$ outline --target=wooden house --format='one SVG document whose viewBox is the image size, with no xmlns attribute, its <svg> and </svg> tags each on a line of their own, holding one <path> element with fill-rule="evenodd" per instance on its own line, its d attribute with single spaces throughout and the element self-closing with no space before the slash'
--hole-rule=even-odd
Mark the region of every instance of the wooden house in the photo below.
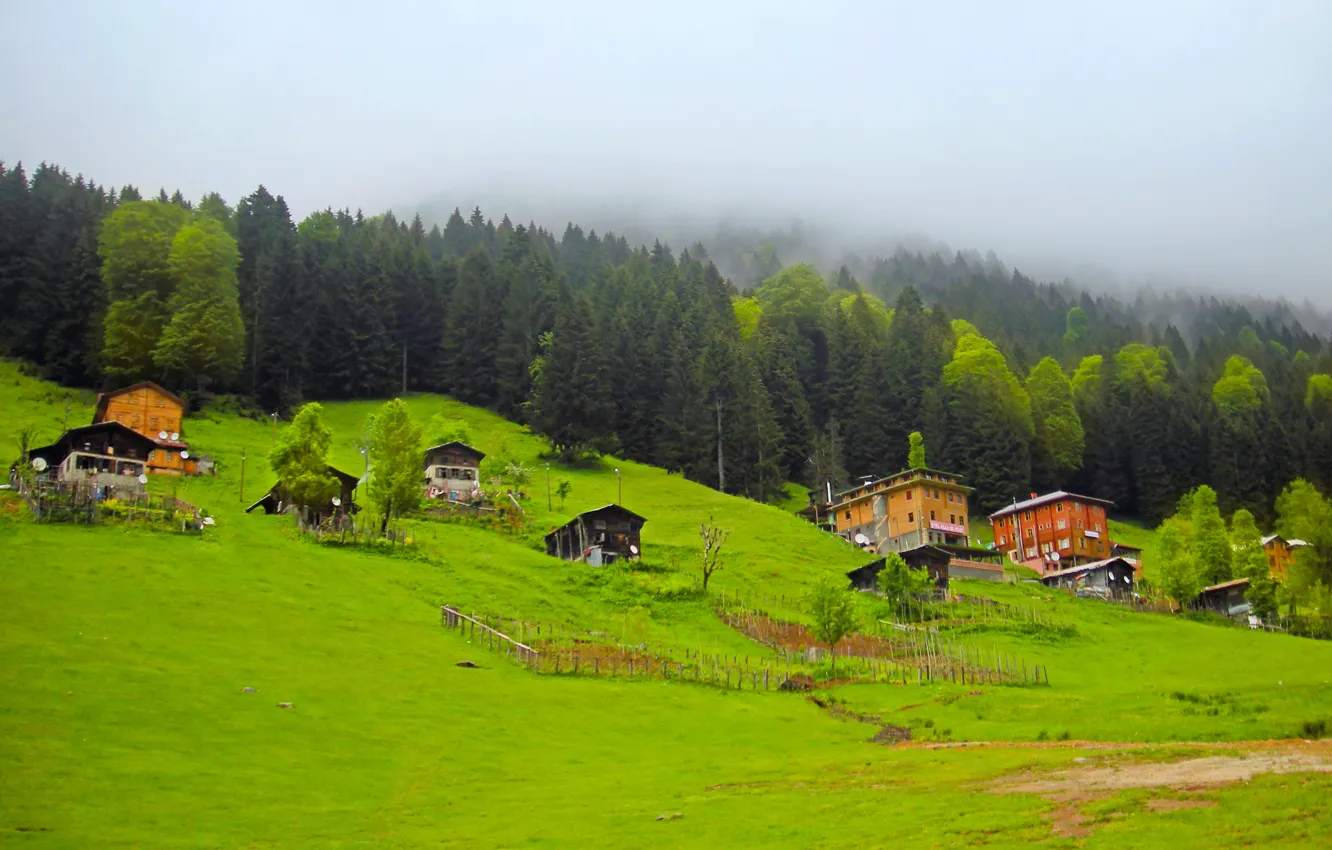
<svg viewBox="0 0 1332 850">
<path fill-rule="evenodd" d="M 1244 598 L 1248 588 L 1248 579 L 1237 579 L 1203 588 L 1190 606 L 1194 610 L 1208 611 L 1230 617 L 1239 617 L 1249 615 L 1251 608 L 1250 603 Z"/>
<path fill-rule="evenodd" d="M 618 505 L 612 504 L 580 514 L 568 523 L 551 531 L 544 538 L 548 555 L 570 561 L 582 561 L 594 566 L 599 566 L 623 559 L 636 560 L 641 557 L 641 541 L 640 534 L 645 518 Z"/>
<path fill-rule="evenodd" d="M 1008 580 L 1003 567 L 1003 553 L 996 550 L 965 546 L 946 546 L 941 547 L 951 555 L 948 570 L 949 579 L 973 579 L 996 582 L 1003 582 Z"/>
<path fill-rule="evenodd" d="M 479 474 L 479 466 L 486 454 L 460 441 L 453 441 L 425 449 L 423 468 L 424 466 L 426 497 L 453 501 L 469 501 L 480 494 Z"/>
<path fill-rule="evenodd" d="M 355 504 L 355 492 L 360 480 L 355 476 L 328 465 L 327 470 L 339 481 L 339 493 L 329 504 L 316 507 L 310 507 L 306 518 L 307 522 L 318 523 L 327 517 L 344 516 L 355 512 L 359 509 Z M 266 514 L 283 513 L 290 507 L 290 503 L 287 490 L 282 481 L 278 480 L 263 497 L 246 508 L 247 514 L 261 507 Z"/>
<path fill-rule="evenodd" d="M 1013 504 L 990 515 L 996 548 L 1006 552 L 1011 560 L 1044 574 L 1110 557 L 1106 509 L 1114 506 L 1111 501 L 1060 491 L 1056 491 Z"/>
<path fill-rule="evenodd" d="M 1124 557 L 1114 557 L 1044 574 L 1039 580 L 1046 586 L 1073 590 L 1076 595 L 1108 599 L 1130 597 L 1136 588 L 1137 565 Z"/>
<path fill-rule="evenodd" d="M 1267 558 L 1269 569 L 1269 576 L 1279 582 L 1284 582 L 1287 576 L 1291 565 L 1295 559 L 1295 551 L 1308 545 L 1305 541 L 1297 539 L 1287 539 L 1277 535 L 1269 535 L 1262 538 L 1262 546 Z"/>
<path fill-rule="evenodd" d="M 190 455 L 188 444 L 182 436 L 186 405 L 181 398 L 150 381 L 144 381 L 99 395 L 93 419 L 94 423 L 117 422 L 154 441 L 156 445 L 146 460 L 150 473 L 177 475 L 192 474 L 196 471 L 196 461 Z"/>
<path fill-rule="evenodd" d="M 137 493 L 145 489 L 141 478 L 148 470 L 148 457 L 155 447 L 154 441 L 115 421 L 109 421 L 67 430 L 54 444 L 29 450 L 29 460 L 39 479 L 80 483 Z"/>
<path fill-rule="evenodd" d="M 904 471 L 889 477 L 864 483 L 834 494 L 830 508 L 836 533 L 861 546 L 880 553 L 890 551 L 903 552 L 924 545 L 968 545 L 968 499 L 972 489 L 961 484 L 956 474 L 921 468 Z"/>
</svg>

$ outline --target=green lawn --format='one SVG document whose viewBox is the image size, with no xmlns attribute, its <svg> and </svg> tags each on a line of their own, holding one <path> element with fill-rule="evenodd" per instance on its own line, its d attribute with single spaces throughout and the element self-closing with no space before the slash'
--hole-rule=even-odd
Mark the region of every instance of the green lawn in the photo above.
<svg viewBox="0 0 1332 850">
<path fill-rule="evenodd" d="M 41 847 L 794 846 L 1205 846 L 1234 843 L 1308 847 L 1332 830 L 1332 776 L 1298 773 L 1201 793 L 1217 808 L 1152 812 L 1147 799 L 1170 792 L 1129 790 L 1086 804 L 1096 830 L 1082 841 L 1053 835 L 1047 817 L 1057 804 L 1033 794 L 989 794 L 982 784 L 1013 772 L 1068 767 L 1081 751 L 1008 747 L 930 750 L 869 744 L 878 726 L 833 716 L 798 694 L 732 692 L 688 684 L 537 676 L 438 626 L 441 603 L 621 632 L 660 645 L 759 655 L 765 650 L 719 624 L 705 601 L 672 591 L 693 581 L 688 562 L 698 524 L 711 515 L 732 530 L 734 561 L 713 579 L 719 591 L 797 595 L 822 573 L 842 573 L 864 557 L 779 509 L 717 494 L 649 467 L 607 459 L 596 468 L 556 471 L 576 488 L 563 513 L 546 511 L 541 477 L 533 482 L 534 532 L 517 538 L 455 524 L 412 522 L 416 546 L 394 554 L 315 544 L 294 534 L 286 518 L 242 514 L 239 453 L 247 450 L 246 503 L 273 482 L 262 461 L 272 436 L 269 423 L 215 414 L 186 421 L 191 444 L 222 462 L 217 479 L 153 480 L 218 516 L 203 539 L 110 526 L 34 525 L 8 496 L 0 499 L 0 844 Z M 924 737 L 1018 742 L 1061 735 L 1112 741 L 1238 740 L 1288 734 L 1303 720 L 1332 717 L 1332 645 L 1141 615 L 1030 588 L 969 583 L 965 590 L 1040 610 L 1077 630 L 1063 639 L 981 630 L 970 639 L 1049 665 L 1050 688 L 861 685 L 830 694 Z M 626 505 L 646 515 L 646 571 L 599 570 L 547 559 L 533 544 L 538 532 L 578 510 L 615 500 L 615 467 L 622 469 Z M 10 446 L 17 424 L 32 421 L 58 435 L 67 394 L 0 366 L 0 445 Z M 541 444 L 508 422 L 440 398 L 414 398 L 411 407 L 423 420 L 444 406 L 470 422 L 480 449 L 536 463 Z M 330 404 L 338 466 L 360 470 L 353 440 L 372 404 Z M 92 396 L 71 394 L 70 422 L 87 422 Z"/>
</svg>

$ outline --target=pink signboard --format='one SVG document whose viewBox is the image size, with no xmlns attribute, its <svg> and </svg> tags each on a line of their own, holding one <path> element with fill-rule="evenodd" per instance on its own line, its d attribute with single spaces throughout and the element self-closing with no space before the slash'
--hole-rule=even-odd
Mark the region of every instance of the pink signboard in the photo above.
<svg viewBox="0 0 1332 850">
<path fill-rule="evenodd" d="M 967 532 L 964 526 L 957 524 L 931 520 L 928 526 L 933 530 L 942 531 L 948 533 L 960 535 L 965 535 Z"/>
</svg>

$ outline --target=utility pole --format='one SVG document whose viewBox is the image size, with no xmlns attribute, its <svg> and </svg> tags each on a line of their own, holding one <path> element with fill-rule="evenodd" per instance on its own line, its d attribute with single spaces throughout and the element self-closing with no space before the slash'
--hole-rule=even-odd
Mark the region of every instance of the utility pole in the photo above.
<svg viewBox="0 0 1332 850">
<path fill-rule="evenodd" d="M 242 504 L 244 501 L 244 483 L 246 459 L 246 451 L 243 447 L 242 452 L 240 475 L 240 487 L 239 500 Z"/>
<path fill-rule="evenodd" d="M 278 412 L 273 412 L 270 416 L 272 424 L 270 447 L 271 448 L 275 445 L 276 429 L 276 421 L 278 416 Z"/>
<path fill-rule="evenodd" d="M 548 512 L 553 511 L 551 496 L 550 464 L 548 462 L 545 466 L 546 470 L 548 506 Z"/>
<path fill-rule="evenodd" d="M 617 505 L 622 505 L 622 478 L 620 468 L 615 468 L 614 471 L 617 477 Z"/>
</svg>

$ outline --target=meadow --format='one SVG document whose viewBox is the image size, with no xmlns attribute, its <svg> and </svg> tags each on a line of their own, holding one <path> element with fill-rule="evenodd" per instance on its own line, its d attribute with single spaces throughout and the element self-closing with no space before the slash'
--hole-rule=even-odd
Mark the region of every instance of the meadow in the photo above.
<svg viewBox="0 0 1332 850">
<path fill-rule="evenodd" d="M 218 521 L 201 538 L 124 526 L 35 525 L 11 496 L 0 502 L 0 843 L 39 847 L 264 847 L 1019 846 L 1135 847 L 1253 843 L 1298 847 L 1322 841 L 1332 826 L 1332 775 L 1312 772 L 1259 776 L 1246 783 L 1196 788 L 1130 788 L 1077 801 L 1080 827 L 1061 828 L 1059 812 L 1071 804 L 1037 793 L 996 793 L 994 780 L 1100 762 L 1173 760 L 1195 751 L 1181 742 L 1215 742 L 1208 753 L 1249 753 L 1254 739 L 1291 737 L 1332 713 L 1332 644 L 1141 614 L 1024 585 L 964 584 L 963 591 L 1039 610 L 1071 628 L 1052 635 L 999 625 L 977 625 L 968 640 L 1046 663 L 1050 686 L 856 685 L 821 691 L 818 704 L 802 694 L 733 691 L 681 682 L 604 680 L 533 674 L 438 624 L 441 604 L 610 632 L 657 645 L 762 656 L 768 651 L 721 624 L 692 585 L 696 529 L 710 518 L 730 529 L 732 560 L 713 579 L 713 593 L 799 597 L 817 577 L 859 567 L 865 556 L 779 509 L 716 493 L 655 469 L 609 458 L 585 467 L 551 469 L 574 486 L 563 510 L 546 508 L 542 443 L 510 422 L 444 398 L 409 400 L 422 422 L 439 412 L 467 422 L 479 449 L 533 465 L 527 532 L 508 535 L 464 524 L 409 520 L 413 545 L 395 549 L 318 544 L 296 533 L 288 518 L 242 513 L 274 480 L 264 463 L 275 425 L 214 408 L 186 421 L 188 440 L 220 463 L 217 477 L 153 482 L 210 511 Z M 536 546 L 541 532 L 581 510 L 614 501 L 622 480 L 625 505 L 647 517 L 642 570 L 598 569 L 548 559 Z M 14 364 L 0 363 L 0 442 L 10 454 L 18 427 L 32 422 L 51 440 L 63 425 L 87 422 L 94 398 L 21 376 Z M 355 443 L 373 403 L 327 404 L 337 466 L 356 473 L 363 467 Z M 978 747 L 872 744 L 882 723 L 909 728 L 917 742 L 1002 742 Z"/>
</svg>

